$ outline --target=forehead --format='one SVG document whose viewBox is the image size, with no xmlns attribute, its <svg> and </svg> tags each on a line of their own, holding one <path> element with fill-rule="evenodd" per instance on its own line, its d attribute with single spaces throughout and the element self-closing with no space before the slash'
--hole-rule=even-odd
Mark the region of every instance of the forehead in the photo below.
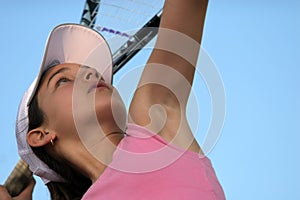
<svg viewBox="0 0 300 200">
<path fill-rule="evenodd" d="M 39 84 L 41 85 L 42 84 L 46 81 L 45 80 L 49 79 L 53 74 L 62 69 L 75 69 L 77 70 L 80 66 L 79 64 L 71 63 L 63 63 L 65 64 L 60 64 L 50 68 L 45 71 L 42 76 Z"/>
<path fill-rule="evenodd" d="M 73 69 L 77 71 L 80 66 L 79 64 L 71 63 L 63 63 L 65 64 L 60 64 L 50 68 L 45 71 L 41 77 L 37 87 L 37 89 L 34 95 L 38 95 L 38 99 L 42 98 L 40 97 L 46 90 L 47 92 L 47 85 L 49 81 L 50 78 L 54 76 L 54 74 L 63 69 L 66 69 L 66 71 L 72 71 Z"/>
<path fill-rule="evenodd" d="M 55 66 L 48 69 L 44 72 L 43 77 L 47 77 L 61 69 L 65 68 L 68 69 L 75 69 L 77 70 L 80 66 L 79 64 L 71 63 L 63 63 L 65 64 L 60 64 Z"/>
</svg>

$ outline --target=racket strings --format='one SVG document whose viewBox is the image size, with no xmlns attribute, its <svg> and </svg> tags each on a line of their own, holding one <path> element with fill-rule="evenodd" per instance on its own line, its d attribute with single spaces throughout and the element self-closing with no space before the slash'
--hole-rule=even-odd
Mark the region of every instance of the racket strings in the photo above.
<svg viewBox="0 0 300 200">
<path fill-rule="evenodd" d="M 163 4 L 163 0 L 101 0 L 99 3 L 99 8 L 96 14 L 95 23 L 94 29 L 100 32 L 107 40 L 113 53 L 117 50 L 133 35 L 140 29 L 162 8 Z"/>
<path fill-rule="evenodd" d="M 104 27 L 122 32 L 130 30 L 135 29 L 141 28 L 149 19 L 155 15 L 157 11 L 161 9 L 163 1 L 161 0 L 151 0 L 153 1 L 145 0 L 102 0 L 99 4 L 99 8 L 97 13 L 96 26 Z"/>
</svg>

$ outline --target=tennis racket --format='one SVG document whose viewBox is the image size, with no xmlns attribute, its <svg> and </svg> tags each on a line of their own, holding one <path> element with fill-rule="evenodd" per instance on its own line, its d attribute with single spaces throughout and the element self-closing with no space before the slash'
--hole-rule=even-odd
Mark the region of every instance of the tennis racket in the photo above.
<svg viewBox="0 0 300 200">
<path fill-rule="evenodd" d="M 81 20 L 81 24 L 88 26 L 100 32 L 107 40 L 113 53 L 113 75 L 120 69 L 135 55 L 153 39 L 157 34 L 162 12 L 162 0 L 150 2 L 149 1 L 133 0 L 124 0 L 120 1 L 116 0 L 87 0 L 86 5 Z M 125 19 L 116 16 L 126 15 L 126 14 L 131 17 Z M 145 13 L 142 11 L 145 6 L 149 10 Z M 121 27 L 117 23 L 121 23 L 128 24 Z M 135 21 L 136 18 L 141 18 L 143 12 L 142 20 Z M 107 24 L 107 18 L 110 18 L 109 24 Z M 99 21 L 100 26 L 94 22 Z M 130 4 L 130 8 L 125 6 Z M 141 27 L 138 30 L 137 27 Z"/>
<path fill-rule="evenodd" d="M 119 70 L 155 37 L 158 31 L 157 26 L 158 28 L 162 12 L 163 0 L 153 0 L 149 1 L 145 0 L 86 0 L 83 12 L 79 23 L 99 31 L 107 40 L 113 53 L 113 74 L 117 73 Z M 8 177 L 4 184 L 9 193 L 13 197 L 19 195 L 26 187 L 29 183 L 32 177 L 32 174 L 27 163 L 20 159 Z"/>
</svg>

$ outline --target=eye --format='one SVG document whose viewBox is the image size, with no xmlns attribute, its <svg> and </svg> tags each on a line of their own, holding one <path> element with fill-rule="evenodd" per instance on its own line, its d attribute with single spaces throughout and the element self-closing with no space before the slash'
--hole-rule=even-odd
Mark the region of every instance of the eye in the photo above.
<svg viewBox="0 0 300 200">
<path fill-rule="evenodd" d="M 56 87 L 60 86 L 61 85 L 70 81 L 71 80 L 65 77 L 61 77 L 61 79 L 60 77 L 56 83 Z"/>
</svg>

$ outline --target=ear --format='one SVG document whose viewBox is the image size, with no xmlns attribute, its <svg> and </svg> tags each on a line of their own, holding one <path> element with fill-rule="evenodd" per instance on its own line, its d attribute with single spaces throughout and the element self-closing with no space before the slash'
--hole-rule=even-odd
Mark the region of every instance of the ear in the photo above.
<svg viewBox="0 0 300 200">
<path fill-rule="evenodd" d="M 27 140 L 30 146 L 35 147 L 40 147 L 50 143 L 51 142 L 51 138 L 53 140 L 55 137 L 56 136 L 47 131 L 42 128 L 36 128 L 27 133 Z"/>
</svg>

